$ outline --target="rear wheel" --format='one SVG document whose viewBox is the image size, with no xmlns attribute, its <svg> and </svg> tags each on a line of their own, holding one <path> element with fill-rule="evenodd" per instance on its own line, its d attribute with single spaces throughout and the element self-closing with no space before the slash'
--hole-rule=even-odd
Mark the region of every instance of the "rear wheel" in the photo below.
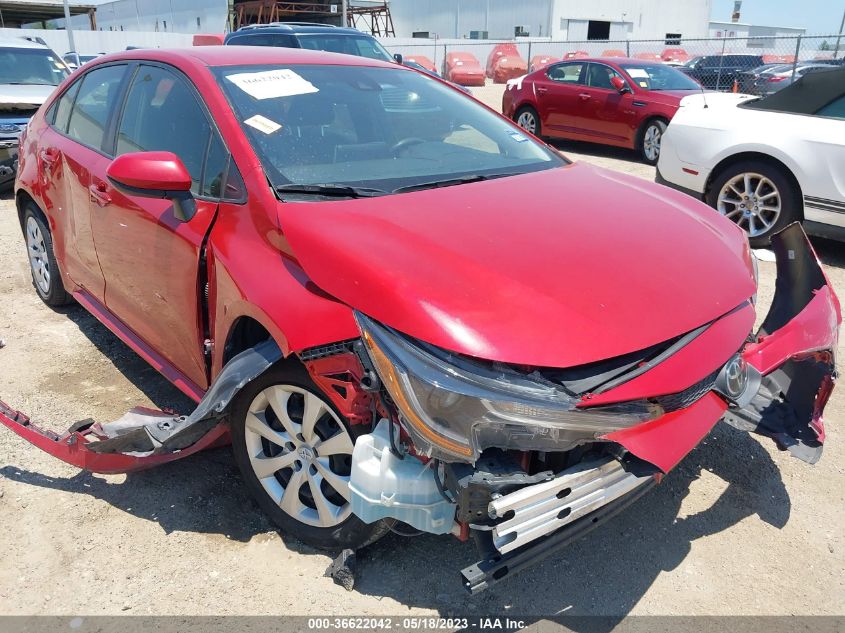
<svg viewBox="0 0 845 633">
<path fill-rule="evenodd" d="M 377 540 L 389 530 L 388 524 L 382 521 L 367 525 L 351 513 L 349 484 L 354 437 L 364 432 L 354 433 L 328 400 L 313 383 L 305 370 L 298 366 L 283 365 L 272 368 L 243 388 L 232 405 L 231 432 L 235 460 L 251 494 L 276 525 L 305 543 L 323 549 L 357 549 Z"/>
<path fill-rule="evenodd" d="M 647 122 L 640 133 L 638 147 L 640 155 L 645 162 L 651 165 L 655 165 L 659 159 L 662 137 L 669 125 L 664 121 L 657 118 Z"/>
<path fill-rule="evenodd" d="M 523 106 L 515 114 L 514 119 L 517 124 L 528 132 L 538 137 L 541 135 L 541 125 L 539 116 L 536 110 L 530 106 Z"/>
<path fill-rule="evenodd" d="M 30 204 L 25 208 L 23 220 L 23 227 L 33 283 L 37 293 L 44 303 L 52 307 L 59 307 L 72 302 L 72 298 L 65 290 L 54 254 L 51 234 L 48 225 L 43 216 L 37 208 Z"/>
<path fill-rule="evenodd" d="M 743 161 L 729 166 L 721 171 L 713 181 L 707 195 L 707 203 L 747 232 L 751 246 L 756 248 L 768 246 L 772 235 L 800 217 L 801 202 L 799 193 L 783 170 L 772 164 L 760 161 Z"/>
</svg>

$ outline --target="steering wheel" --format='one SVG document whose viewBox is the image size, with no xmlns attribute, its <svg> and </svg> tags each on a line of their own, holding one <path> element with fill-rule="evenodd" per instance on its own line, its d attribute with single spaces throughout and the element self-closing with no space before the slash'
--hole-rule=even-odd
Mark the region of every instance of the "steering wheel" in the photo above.
<svg viewBox="0 0 845 633">
<path fill-rule="evenodd" d="M 402 152 L 412 146 L 422 144 L 427 142 L 426 140 L 418 137 L 409 137 L 399 141 L 391 147 L 391 152 L 394 154 L 398 154 Z"/>
</svg>

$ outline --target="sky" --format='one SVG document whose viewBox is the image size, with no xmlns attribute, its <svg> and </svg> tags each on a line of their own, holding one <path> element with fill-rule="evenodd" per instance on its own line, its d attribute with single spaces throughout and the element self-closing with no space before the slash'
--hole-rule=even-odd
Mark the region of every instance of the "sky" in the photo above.
<svg viewBox="0 0 845 633">
<path fill-rule="evenodd" d="M 742 5 L 740 22 L 758 25 L 805 28 L 808 35 L 825 35 L 838 33 L 845 6 L 845 0 L 743 0 Z M 712 0 L 712 12 L 711 19 L 721 21 L 729 21 L 733 10 L 734 0 Z"/>
</svg>

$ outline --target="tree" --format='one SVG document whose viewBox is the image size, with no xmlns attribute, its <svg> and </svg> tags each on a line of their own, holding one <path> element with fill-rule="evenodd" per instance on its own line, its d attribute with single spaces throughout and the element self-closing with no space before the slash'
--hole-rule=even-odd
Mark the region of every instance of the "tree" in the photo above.
<svg viewBox="0 0 845 633">
<path fill-rule="evenodd" d="M 827 51 L 831 50 L 831 46 L 828 42 L 827 40 L 823 40 L 819 46 L 819 50 L 822 51 Z"/>
</svg>

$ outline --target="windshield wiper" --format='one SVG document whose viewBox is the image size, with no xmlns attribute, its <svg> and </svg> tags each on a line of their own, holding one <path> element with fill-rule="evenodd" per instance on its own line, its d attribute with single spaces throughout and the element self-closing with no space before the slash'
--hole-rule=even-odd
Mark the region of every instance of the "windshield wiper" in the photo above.
<svg viewBox="0 0 845 633">
<path fill-rule="evenodd" d="M 289 194 L 306 195 L 322 197 L 355 198 L 375 197 L 389 193 L 380 189 L 362 187 L 358 187 L 336 184 L 302 184 L 290 183 L 292 184 L 278 185 L 274 189 L 281 194 Z"/>
<path fill-rule="evenodd" d="M 508 173 L 502 173 L 487 175 L 476 174 L 455 178 L 436 181 L 425 182 L 398 188 L 393 191 L 393 193 L 403 193 L 435 188 L 441 188 L 505 177 L 518 175 L 522 172 L 512 172 Z"/>
</svg>

